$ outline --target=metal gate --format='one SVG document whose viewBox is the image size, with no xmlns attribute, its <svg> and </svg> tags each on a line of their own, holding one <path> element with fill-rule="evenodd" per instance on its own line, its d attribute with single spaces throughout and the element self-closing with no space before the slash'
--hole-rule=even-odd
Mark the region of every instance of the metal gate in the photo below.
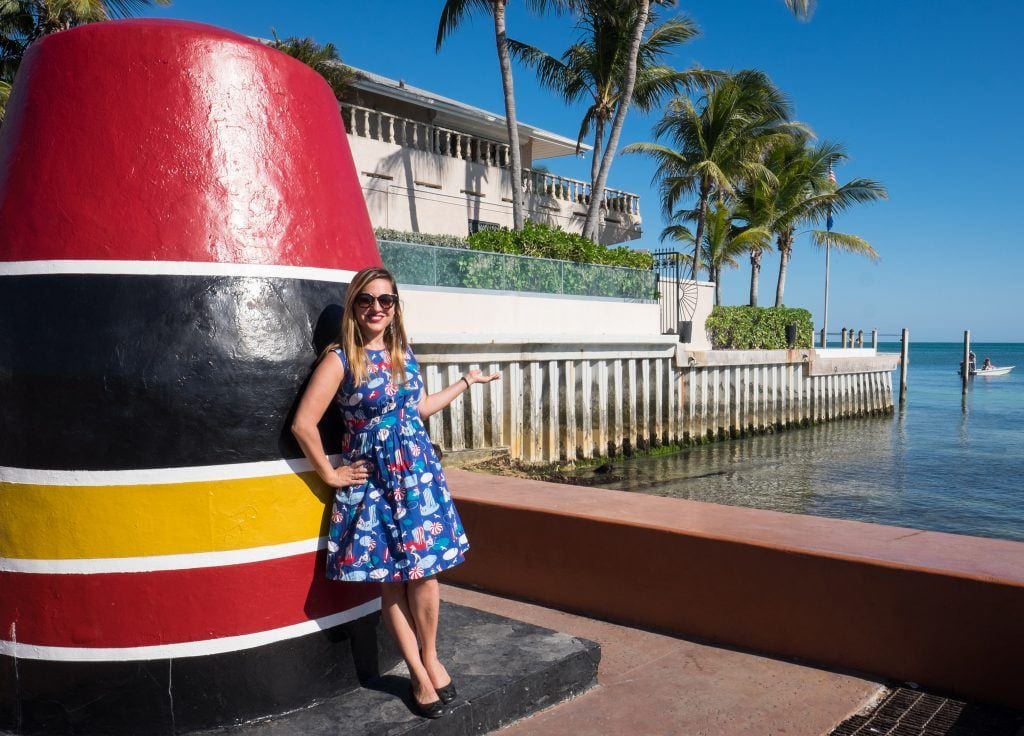
<svg viewBox="0 0 1024 736">
<path fill-rule="evenodd" d="M 660 306 L 660 322 L 662 334 L 678 334 L 682 337 L 686 328 L 682 323 L 692 323 L 696 311 L 698 296 L 697 282 L 685 276 L 690 272 L 692 256 L 676 251 L 664 250 L 653 252 L 655 274 Z"/>
</svg>

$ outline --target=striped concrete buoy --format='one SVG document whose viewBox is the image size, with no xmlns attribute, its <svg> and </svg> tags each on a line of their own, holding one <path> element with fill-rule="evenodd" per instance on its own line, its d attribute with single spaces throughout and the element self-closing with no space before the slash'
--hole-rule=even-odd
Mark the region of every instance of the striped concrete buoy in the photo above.
<svg viewBox="0 0 1024 736">
<path fill-rule="evenodd" d="M 264 45 L 214 27 L 178 21 L 128 20 L 89 25 L 46 37 L 33 45 L 21 66 L 0 139 L 0 730 L 22 733 L 173 733 L 224 725 L 289 710 L 357 686 L 357 678 L 395 658 L 378 646 L 377 587 L 327 582 L 322 573 L 327 490 L 302 458 L 288 431 L 291 413 L 316 355 L 317 326 L 330 337 L 352 272 L 380 261 L 336 102 L 324 81 L 304 65 Z"/>
</svg>

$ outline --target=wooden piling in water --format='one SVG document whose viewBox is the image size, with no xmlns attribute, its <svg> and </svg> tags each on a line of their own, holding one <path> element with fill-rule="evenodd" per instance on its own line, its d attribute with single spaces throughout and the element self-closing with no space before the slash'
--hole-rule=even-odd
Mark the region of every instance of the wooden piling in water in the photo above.
<svg viewBox="0 0 1024 736">
<path fill-rule="evenodd" d="M 970 373 L 969 369 L 970 343 L 970 331 L 965 329 L 964 336 L 964 348 L 962 368 L 961 372 L 962 376 L 962 394 L 967 395 Z"/>
<path fill-rule="evenodd" d="M 901 350 L 900 373 L 900 392 L 899 401 L 901 405 L 905 404 L 907 387 L 907 376 L 909 357 L 909 330 L 903 327 L 901 337 Z"/>
</svg>

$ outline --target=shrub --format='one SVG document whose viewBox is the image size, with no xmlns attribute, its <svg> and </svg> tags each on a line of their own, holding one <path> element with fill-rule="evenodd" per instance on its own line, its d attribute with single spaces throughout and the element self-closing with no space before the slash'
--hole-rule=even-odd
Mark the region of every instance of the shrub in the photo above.
<svg viewBox="0 0 1024 736">
<path fill-rule="evenodd" d="M 811 313 L 807 309 L 779 307 L 762 308 L 746 306 L 715 306 L 705 325 L 714 349 L 783 349 L 787 347 L 785 336 L 785 325 L 794 324 L 798 327 L 796 346 L 800 348 L 811 348 L 813 339 L 813 326 Z"/>
<path fill-rule="evenodd" d="M 583 236 L 565 231 L 557 227 L 527 221 L 522 231 L 514 231 L 505 229 L 482 231 L 470 235 L 467 241 L 468 247 L 478 250 L 568 261 L 616 266 L 648 270 L 653 269 L 653 257 L 648 253 L 633 250 L 623 246 L 612 248 L 593 242 Z"/>
<path fill-rule="evenodd" d="M 419 244 L 443 247 L 462 248 L 468 248 L 467 239 L 456 236 L 413 232 L 396 230 L 385 228 L 375 228 L 374 232 L 377 239 L 399 242 Z"/>
</svg>

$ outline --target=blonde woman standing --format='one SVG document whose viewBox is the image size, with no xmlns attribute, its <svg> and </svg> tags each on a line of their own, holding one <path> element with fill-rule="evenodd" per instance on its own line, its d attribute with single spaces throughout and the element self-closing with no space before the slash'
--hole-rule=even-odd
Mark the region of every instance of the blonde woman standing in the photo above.
<svg viewBox="0 0 1024 736">
<path fill-rule="evenodd" d="M 299 404 L 292 430 L 304 453 L 325 483 L 336 489 L 328 540 L 327 577 L 338 581 L 381 584 L 382 616 L 409 668 L 415 705 L 421 714 L 432 719 L 444 715 L 444 707 L 456 697 L 455 686 L 436 652 L 439 602 L 438 573 L 462 562 L 469 544 L 422 420 L 443 409 L 474 383 L 487 383 L 501 376 L 471 371 L 443 390 L 427 396 L 417 362 L 406 337 L 397 286 L 390 272 L 382 268 L 368 268 L 357 273 L 349 286 L 338 340 L 324 351 Z M 335 468 L 326 456 L 317 425 L 333 402 L 342 415 L 346 427 L 341 464 Z"/>
</svg>

